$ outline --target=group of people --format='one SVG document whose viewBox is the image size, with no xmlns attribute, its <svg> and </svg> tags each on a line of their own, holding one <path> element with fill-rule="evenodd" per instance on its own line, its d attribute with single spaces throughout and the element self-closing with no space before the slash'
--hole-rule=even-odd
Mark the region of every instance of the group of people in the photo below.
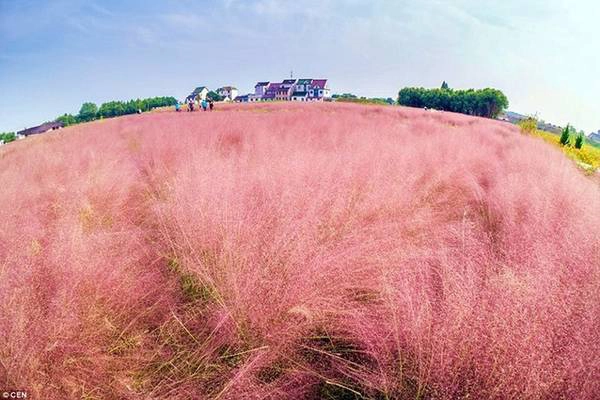
<svg viewBox="0 0 600 400">
<path fill-rule="evenodd" d="M 212 99 L 203 99 L 198 96 L 195 98 L 187 98 L 187 112 L 191 112 L 195 111 L 196 104 L 199 110 L 201 107 L 204 112 L 208 110 L 212 111 L 214 107 L 214 103 Z M 178 101 L 175 107 L 177 112 L 181 111 L 181 106 Z"/>
</svg>

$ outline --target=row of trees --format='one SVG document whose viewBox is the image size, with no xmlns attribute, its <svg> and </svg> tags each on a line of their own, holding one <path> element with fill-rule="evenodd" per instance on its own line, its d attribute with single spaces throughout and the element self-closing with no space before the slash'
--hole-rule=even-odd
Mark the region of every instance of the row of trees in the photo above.
<svg viewBox="0 0 600 400">
<path fill-rule="evenodd" d="M 349 93 L 345 93 L 341 94 L 333 94 L 332 97 L 335 101 L 346 102 L 351 102 L 365 104 L 393 105 L 396 102 L 391 98 L 375 98 L 359 97 L 353 94 Z"/>
<path fill-rule="evenodd" d="M 408 87 L 400 90 L 398 96 L 398 104 L 411 107 L 426 108 L 455 112 L 471 115 L 491 118 L 495 118 L 508 107 L 509 102 L 506 96 L 499 90 L 490 88 L 482 89 L 455 90 L 448 87 L 448 85 L 445 81 L 440 89 L 431 89 Z"/>
<path fill-rule="evenodd" d="M 88 122 L 100 118 L 108 118 L 140 112 L 148 111 L 159 107 L 176 105 L 177 101 L 174 97 L 152 97 L 154 98 L 138 99 L 125 101 L 112 101 L 102 104 L 99 108 L 95 103 L 89 102 L 83 103 L 77 115 L 65 114 L 55 120 L 61 122 L 66 126 L 84 122 Z"/>
</svg>

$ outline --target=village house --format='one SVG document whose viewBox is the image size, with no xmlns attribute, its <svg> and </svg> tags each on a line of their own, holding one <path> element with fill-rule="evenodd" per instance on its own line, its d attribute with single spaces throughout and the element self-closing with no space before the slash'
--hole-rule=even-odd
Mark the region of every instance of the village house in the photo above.
<svg viewBox="0 0 600 400">
<path fill-rule="evenodd" d="M 255 86 L 255 92 L 240 97 L 237 101 L 240 102 L 253 102 L 262 101 L 265 94 L 271 82 L 266 81 L 264 82 L 258 82 Z"/>
<path fill-rule="evenodd" d="M 47 132 L 51 130 L 56 130 L 64 127 L 64 123 L 56 121 L 50 121 L 34 127 L 22 130 L 16 133 L 17 137 L 24 137 L 32 135 L 39 134 Z"/>
<path fill-rule="evenodd" d="M 276 100 L 290 100 L 292 94 L 297 80 L 295 79 L 287 79 L 282 82 L 276 94 Z"/>
<path fill-rule="evenodd" d="M 224 101 L 233 101 L 237 96 L 238 98 L 238 89 L 234 87 L 230 86 L 225 86 L 218 89 L 217 90 L 217 94 L 218 94 L 223 97 Z"/>
<path fill-rule="evenodd" d="M 200 86 L 195 89 L 191 94 L 186 97 L 186 102 L 190 100 L 190 99 L 194 100 L 199 96 L 200 100 L 205 100 L 209 92 L 208 88 L 204 86 Z"/>
<path fill-rule="evenodd" d="M 236 102 L 278 101 L 323 101 L 331 98 L 331 92 L 327 85 L 327 79 L 287 79 L 279 83 L 265 81 L 256 83 L 254 92 L 243 96 L 237 96 Z"/>
<path fill-rule="evenodd" d="M 271 83 L 267 81 L 265 82 L 258 82 L 255 86 L 255 96 L 260 97 L 264 96 L 270 84 Z"/>
<path fill-rule="evenodd" d="M 595 132 L 590 133 L 588 137 L 588 140 L 595 141 L 593 142 L 600 143 L 600 129 L 597 133 Z"/>
<path fill-rule="evenodd" d="M 265 93 L 262 98 L 263 101 L 272 101 L 276 100 L 277 94 L 281 86 L 281 83 L 270 83 L 267 88 Z"/>
<path fill-rule="evenodd" d="M 327 80 L 325 79 L 313 79 L 308 90 L 308 94 L 311 99 L 319 101 L 325 98 L 330 98 L 331 96 L 330 89 L 326 86 Z"/>
<path fill-rule="evenodd" d="M 252 96 L 249 94 L 245 94 L 247 95 L 239 95 L 236 97 L 234 99 L 235 102 L 249 102 L 249 96 Z"/>
<path fill-rule="evenodd" d="M 294 84 L 294 89 L 290 97 L 290 101 L 303 101 L 301 102 L 307 101 L 308 97 L 308 88 L 312 80 L 310 79 L 300 79 Z"/>
<path fill-rule="evenodd" d="M 290 95 L 290 100 L 295 101 L 322 101 L 331 97 L 330 89 L 327 86 L 327 79 L 299 79 L 294 88 L 294 92 Z"/>
</svg>

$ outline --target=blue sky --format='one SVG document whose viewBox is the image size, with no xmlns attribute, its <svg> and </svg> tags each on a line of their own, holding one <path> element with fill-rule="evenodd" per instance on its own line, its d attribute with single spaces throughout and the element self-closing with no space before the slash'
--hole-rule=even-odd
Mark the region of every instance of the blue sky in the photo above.
<svg viewBox="0 0 600 400">
<path fill-rule="evenodd" d="M 444 79 L 454 88 L 498 87 L 508 95 L 512 110 L 530 114 L 537 113 L 543 119 L 560 124 L 570 122 L 587 133 L 600 129 L 600 2 L 592 0 L 458 0 L 452 1 L 356 0 L 266 0 L 156 1 L 0 0 L 0 131 L 18 130 L 53 118 L 65 112 L 76 113 L 83 101 L 101 102 L 164 95 L 183 98 L 196 86 L 234 85 L 248 93 L 257 80 L 279 80 L 287 77 L 293 69 L 295 77 L 329 78 L 332 92 L 350 92 L 367 96 L 395 97 L 399 88 L 406 86 L 438 87 Z"/>
</svg>

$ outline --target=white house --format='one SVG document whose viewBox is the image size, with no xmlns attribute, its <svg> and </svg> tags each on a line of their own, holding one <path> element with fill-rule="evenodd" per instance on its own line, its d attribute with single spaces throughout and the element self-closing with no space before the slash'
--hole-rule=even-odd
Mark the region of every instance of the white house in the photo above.
<svg viewBox="0 0 600 400">
<path fill-rule="evenodd" d="M 327 79 L 300 79 L 295 83 L 293 92 L 291 93 L 290 100 L 295 101 L 322 101 L 331 97 L 331 93 L 329 87 L 327 87 Z"/>
<path fill-rule="evenodd" d="M 238 89 L 234 87 L 230 86 L 225 86 L 218 89 L 217 88 L 217 93 L 224 98 L 224 101 L 231 101 L 235 99 L 238 95 Z"/>
<path fill-rule="evenodd" d="M 186 102 L 190 99 L 194 99 L 195 100 L 198 96 L 201 100 L 205 100 L 209 92 L 208 88 L 204 86 L 200 86 L 195 89 L 190 95 L 186 97 Z"/>
<path fill-rule="evenodd" d="M 266 81 L 268 82 L 258 82 L 255 86 L 255 96 L 257 97 L 261 97 L 265 95 L 268 88 L 270 84 L 270 82 Z"/>
<path fill-rule="evenodd" d="M 312 79 L 311 85 L 308 89 L 309 95 L 313 100 L 321 101 L 325 98 L 330 98 L 331 96 L 330 90 L 327 86 L 327 79 Z"/>
</svg>

